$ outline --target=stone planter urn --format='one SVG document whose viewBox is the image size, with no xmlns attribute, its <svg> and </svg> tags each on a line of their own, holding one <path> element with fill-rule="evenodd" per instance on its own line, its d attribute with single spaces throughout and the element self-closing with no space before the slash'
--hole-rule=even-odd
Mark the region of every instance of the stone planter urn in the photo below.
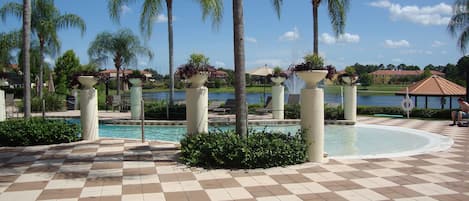
<svg viewBox="0 0 469 201">
<path fill-rule="evenodd" d="M 129 81 L 132 85 L 131 90 L 131 101 L 130 99 L 131 105 L 131 119 L 133 120 L 137 120 L 141 119 L 141 112 L 142 90 L 141 83 L 142 85 L 142 80 L 139 78 L 130 78 Z"/>
<path fill-rule="evenodd" d="M 352 85 L 356 84 L 357 80 L 358 82 L 358 77 L 357 75 L 354 75 L 350 76 L 342 76 L 342 81 L 347 85 Z"/>
<path fill-rule="evenodd" d="M 98 118 L 98 97 L 97 90 L 93 86 L 99 81 L 93 76 L 80 76 L 78 79 L 82 86 L 82 88 L 80 91 L 80 115 L 82 130 L 82 136 L 84 140 L 98 140 L 99 138 L 98 129 L 99 125 Z"/>
<path fill-rule="evenodd" d="M 284 86 L 280 84 L 286 80 L 284 77 L 279 76 L 277 77 L 271 77 L 271 81 L 275 84 L 272 88 L 272 118 L 274 119 L 278 119 L 283 120 L 284 118 Z"/>
<path fill-rule="evenodd" d="M 208 88 L 203 85 L 208 80 L 208 72 L 202 71 L 204 72 L 199 72 L 188 79 L 191 84 L 191 88 L 186 88 L 186 107 L 187 129 L 187 133 L 189 134 L 208 133 Z"/>
<path fill-rule="evenodd" d="M 94 85 L 98 82 L 97 78 L 96 78 L 93 76 L 80 76 L 79 75 L 78 80 L 81 84 L 83 87 L 83 89 L 89 89 L 93 88 Z"/>
<path fill-rule="evenodd" d="M 198 73 L 194 75 L 189 78 L 188 79 L 191 84 L 191 88 L 198 88 L 203 86 L 207 80 L 208 78 L 208 72 L 202 71 L 203 72 L 198 72 Z"/>
<path fill-rule="evenodd" d="M 308 71 L 299 71 L 295 73 L 301 78 L 301 79 L 305 81 L 306 85 L 306 88 L 311 89 L 313 89 L 317 87 L 318 82 L 319 82 L 324 79 L 328 72 L 327 70 L 312 70 Z"/>
<path fill-rule="evenodd" d="M 277 86 L 281 85 L 286 79 L 286 78 L 279 76 L 277 77 L 271 77 L 271 81 Z"/>
<path fill-rule="evenodd" d="M 320 163 L 325 161 L 324 154 L 324 94 L 323 89 L 317 87 L 318 82 L 319 82 L 325 78 L 328 72 L 327 70 L 311 70 L 307 71 L 298 71 L 297 74 L 306 84 L 305 88 L 301 90 L 300 102 L 301 110 L 301 127 L 306 133 L 306 140 L 308 144 L 308 158 L 310 162 L 318 162 Z"/>
</svg>

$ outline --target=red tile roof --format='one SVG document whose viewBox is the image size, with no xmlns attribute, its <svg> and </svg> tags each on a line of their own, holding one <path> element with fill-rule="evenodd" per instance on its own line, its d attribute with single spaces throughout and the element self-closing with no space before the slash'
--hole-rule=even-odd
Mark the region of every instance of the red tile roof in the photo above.
<svg viewBox="0 0 469 201">
<path fill-rule="evenodd" d="M 466 88 L 463 87 L 441 77 L 436 75 L 432 76 L 409 86 L 409 95 L 434 96 L 464 96 L 466 93 Z M 407 94 L 405 88 L 395 94 L 402 95 Z"/>
</svg>

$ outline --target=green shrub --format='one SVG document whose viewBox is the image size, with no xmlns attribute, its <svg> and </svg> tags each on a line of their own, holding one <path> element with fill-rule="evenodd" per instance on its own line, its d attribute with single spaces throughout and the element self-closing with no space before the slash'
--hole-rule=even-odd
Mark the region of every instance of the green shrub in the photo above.
<svg viewBox="0 0 469 201">
<path fill-rule="evenodd" d="M 410 117 L 421 118 L 443 119 L 449 119 L 451 116 L 451 110 L 447 109 L 434 109 L 414 108 L 410 113 Z M 406 115 L 406 113 L 399 107 L 388 107 L 368 106 L 358 106 L 357 109 L 357 114 L 364 115 L 384 114 L 401 115 Z"/>
<path fill-rule="evenodd" d="M 54 120 L 45 120 L 41 118 L 35 118 L 28 120 L 9 120 L 4 122 L 0 122 L 0 146 L 19 146 L 42 145 L 73 142 L 80 140 L 80 129 L 78 125 L 68 123 L 64 121 Z"/>
<path fill-rule="evenodd" d="M 262 108 L 264 108 L 263 104 L 252 104 L 248 105 L 248 113 L 251 114 L 255 114 L 259 113 L 257 111 Z"/>
<path fill-rule="evenodd" d="M 286 119 L 300 119 L 300 105 L 298 104 L 286 104 L 284 108 L 284 115 Z"/>
<path fill-rule="evenodd" d="M 58 111 L 63 111 L 65 108 L 65 96 L 56 94 L 54 93 L 46 93 L 45 95 L 44 93 L 45 105 L 45 111 L 49 112 Z M 42 100 L 37 96 L 32 98 L 31 105 L 31 110 L 34 112 L 41 112 L 42 110 Z"/>
<path fill-rule="evenodd" d="M 186 120 L 186 105 L 170 105 L 168 109 L 167 106 L 166 102 L 162 101 L 158 102 L 157 102 L 146 104 L 145 105 L 145 119 L 164 120 Z M 168 117 L 167 115 L 169 115 L 169 119 Z"/>
<path fill-rule="evenodd" d="M 340 107 L 333 107 L 325 105 L 324 110 L 325 116 L 323 117 L 327 120 L 340 120 L 344 119 L 344 112 L 342 108 Z M 300 119 L 300 106 L 299 104 L 295 104 L 293 105 L 285 105 L 285 118 L 288 119 Z"/>
<path fill-rule="evenodd" d="M 291 165 L 305 162 L 307 158 L 307 145 L 300 132 L 295 135 L 276 133 L 257 132 L 251 131 L 248 137 L 244 138 L 238 135 L 233 131 L 220 132 L 206 134 L 188 135 L 181 140 L 181 158 L 182 162 L 188 165 L 209 168 L 226 168 L 235 169 L 258 168 L 267 168 L 271 167 Z"/>
</svg>

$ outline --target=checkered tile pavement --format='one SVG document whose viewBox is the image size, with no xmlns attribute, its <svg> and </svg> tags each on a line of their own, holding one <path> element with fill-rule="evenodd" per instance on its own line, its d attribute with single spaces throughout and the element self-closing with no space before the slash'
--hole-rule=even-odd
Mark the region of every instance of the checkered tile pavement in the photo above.
<svg viewBox="0 0 469 201">
<path fill-rule="evenodd" d="M 50 146 L 40 146 L 17 148 L 0 148 L 0 201 L 9 200 L 21 201 L 38 200 L 90 201 L 95 200 L 128 200 L 132 201 L 147 200 L 259 200 L 264 201 L 277 200 L 342 200 L 367 201 L 390 200 L 410 201 L 437 200 L 453 200 L 464 201 L 469 200 L 469 128 L 447 127 L 448 122 L 360 117 L 359 122 L 364 123 L 400 126 L 424 130 L 450 136 L 454 139 L 455 143 L 450 151 L 406 157 L 358 160 L 332 160 L 325 164 L 308 163 L 287 167 L 250 170 L 206 170 L 187 167 L 177 163 L 177 145 L 159 142 L 141 143 L 132 140 L 104 139 L 93 142 L 83 142 Z"/>
</svg>

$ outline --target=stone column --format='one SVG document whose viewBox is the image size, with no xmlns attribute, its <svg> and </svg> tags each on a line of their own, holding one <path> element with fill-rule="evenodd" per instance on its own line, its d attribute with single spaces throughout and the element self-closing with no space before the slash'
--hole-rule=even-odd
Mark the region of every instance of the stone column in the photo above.
<svg viewBox="0 0 469 201">
<path fill-rule="evenodd" d="M 80 76 L 78 81 L 82 84 L 82 88 L 80 91 L 80 115 L 82 130 L 82 134 L 83 140 L 99 140 L 99 134 L 98 130 L 99 126 L 98 115 L 98 102 L 97 98 L 98 98 L 97 90 L 92 86 L 97 83 L 97 79 L 92 76 Z"/>
<path fill-rule="evenodd" d="M 300 104 L 301 106 L 301 127 L 304 131 L 306 136 L 306 140 L 308 144 L 308 157 L 310 162 L 324 162 L 324 97 L 324 93 L 322 88 L 317 88 L 317 83 L 323 79 L 327 75 L 327 70 L 315 70 L 313 71 L 301 72 L 297 72 L 297 75 L 306 82 L 305 88 L 301 90 Z"/>
<path fill-rule="evenodd" d="M 141 83 L 142 83 L 141 79 L 135 78 L 131 78 L 133 79 L 129 79 L 129 81 L 132 85 L 131 90 L 131 101 L 130 99 L 131 105 L 131 119 L 133 120 L 137 120 L 141 119 L 141 108 L 142 92 L 142 88 Z"/>
<path fill-rule="evenodd" d="M 272 77 L 271 79 L 274 84 L 275 84 L 272 88 L 272 113 L 273 119 L 277 119 L 282 120 L 284 119 L 284 86 L 280 84 L 286 79 L 282 77 Z"/>
<path fill-rule="evenodd" d="M 0 90 L 0 122 L 6 120 L 6 113 L 5 96 L 5 92 L 2 90 Z"/>
<path fill-rule="evenodd" d="M 189 134 L 208 133 L 208 88 L 203 85 L 207 78 L 207 74 L 200 73 L 191 77 L 190 81 L 192 84 L 191 88 L 186 88 L 186 107 L 187 129 L 187 133 Z"/>
<path fill-rule="evenodd" d="M 348 85 L 344 87 L 344 94 L 345 98 L 344 102 L 344 116 L 345 120 L 349 120 L 355 122 L 356 122 L 357 110 L 357 89 L 356 85 Z"/>
</svg>

